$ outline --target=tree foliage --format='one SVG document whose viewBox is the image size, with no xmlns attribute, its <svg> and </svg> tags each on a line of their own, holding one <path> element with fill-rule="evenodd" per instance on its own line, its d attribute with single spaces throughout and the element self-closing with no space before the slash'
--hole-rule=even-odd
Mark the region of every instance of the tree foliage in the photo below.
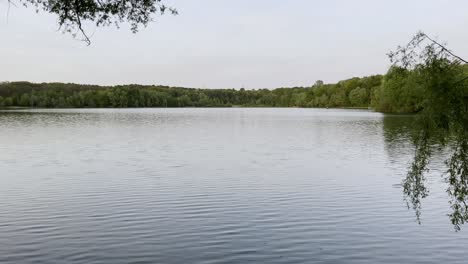
<svg viewBox="0 0 468 264">
<path fill-rule="evenodd" d="M 90 45 L 90 40 L 84 29 L 84 24 L 90 22 L 94 24 L 98 27 L 103 26 L 114 25 L 118 26 L 120 23 L 125 22 L 129 23 L 133 32 L 137 32 L 140 26 L 145 26 L 153 20 L 154 15 L 159 14 L 163 14 L 167 11 L 173 14 L 177 14 L 177 10 L 164 4 L 164 0 L 7 0 L 11 3 L 18 1 L 26 6 L 31 6 L 35 7 L 37 11 L 41 10 L 56 15 L 59 27 L 65 32 L 72 33 L 75 37 L 79 32 L 85 41 Z"/>
<path fill-rule="evenodd" d="M 403 183 L 404 192 L 410 205 L 416 210 L 416 214 L 419 220 L 421 204 L 421 200 L 429 194 L 425 184 L 425 176 L 434 150 L 444 148 L 451 154 L 445 163 L 447 167 L 444 177 L 448 185 L 447 192 L 451 198 L 451 204 L 452 212 L 449 216 L 457 231 L 468 219 L 468 86 L 466 70 L 466 61 L 456 55 L 441 44 L 420 31 L 406 46 L 398 47 L 396 51 L 389 54 L 390 58 L 397 69 L 396 75 L 393 79 L 400 80 L 397 86 L 404 87 L 409 82 L 420 95 L 418 106 L 419 111 L 415 122 L 413 140 L 415 147 L 415 158 Z"/>
<path fill-rule="evenodd" d="M 177 87 L 132 85 L 112 86 L 102 86 L 56 83 L 43 83 L 39 84 L 26 82 L 10 82 L 0 83 L 0 106 L 43 107 L 171 107 L 213 107 L 240 106 L 263 107 L 366 107 L 370 105 L 372 90 L 379 86 L 382 76 L 377 75 L 363 78 L 357 78 L 341 81 L 336 84 L 324 84 L 320 82 L 310 87 L 279 88 L 274 90 L 262 89 L 255 90 L 213 89 L 198 89 Z"/>
</svg>

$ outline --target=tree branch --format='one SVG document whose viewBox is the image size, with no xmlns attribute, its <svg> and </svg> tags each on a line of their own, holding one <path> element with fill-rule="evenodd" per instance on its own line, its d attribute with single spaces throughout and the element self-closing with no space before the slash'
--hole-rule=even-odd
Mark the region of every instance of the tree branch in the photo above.
<svg viewBox="0 0 468 264">
<path fill-rule="evenodd" d="M 439 43 L 433 39 L 428 36 L 427 34 L 423 33 L 426 38 L 441 48 L 441 49 L 449 54 L 454 57 L 463 62 L 468 64 L 468 61 L 467 61 L 460 57 L 456 55 L 449 50 L 443 45 Z"/>
</svg>

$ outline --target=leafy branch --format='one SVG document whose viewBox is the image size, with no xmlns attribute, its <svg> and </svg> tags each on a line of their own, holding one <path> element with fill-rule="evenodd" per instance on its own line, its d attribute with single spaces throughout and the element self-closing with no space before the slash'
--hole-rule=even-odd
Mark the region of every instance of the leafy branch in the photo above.
<svg viewBox="0 0 468 264">
<path fill-rule="evenodd" d="M 136 33 L 140 26 L 147 26 L 149 22 L 152 22 L 154 14 L 162 15 L 168 12 L 174 15 L 178 14 L 177 10 L 164 4 L 163 0 L 8 0 L 9 3 L 16 1 L 27 7 L 32 6 L 38 11 L 41 10 L 56 15 L 59 27 L 63 32 L 70 33 L 76 36 L 76 32 L 80 32 L 85 42 L 90 45 L 91 41 L 84 28 L 84 22 L 93 22 L 97 27 L 114 25 L 118 27 L 120 23 L 126 22 L 130 24 L 132 32 Z"/>
</svg>

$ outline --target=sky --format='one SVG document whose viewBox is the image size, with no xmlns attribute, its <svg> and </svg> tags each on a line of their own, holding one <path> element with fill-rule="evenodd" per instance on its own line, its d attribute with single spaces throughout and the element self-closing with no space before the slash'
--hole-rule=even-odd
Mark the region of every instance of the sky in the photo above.
<svg viewBox="0 0 468 264">
<path fill-rule="evenodd" d="M 414 34 L 419 30 L 446 42 L 451 50 L 463 57 L 468 58 L 468 0 L 458 0 L 277 0 L 165 0 L 180 12 L 177 16 L 167 15 L 155 17 L 155 21 L 135 34 L 131 33 L 128 26 L 98 28 L 88 24 L 86 30 L 91 37 L 91 46 L 57 30 L 56 16 L 29 8 L 8 6 L 6 0 L 0 0 L 0 81 L 65 82 L 106 85 L 127 84 L 132 83 L 207 88 L 244 88 L 248 89 L 302 86 L 311 86 L 317 79 L 329 83 L 349 78 L 385 73 L 390 64 L 386 54 L 398 45 L 407 43 Z"/>
</svg>

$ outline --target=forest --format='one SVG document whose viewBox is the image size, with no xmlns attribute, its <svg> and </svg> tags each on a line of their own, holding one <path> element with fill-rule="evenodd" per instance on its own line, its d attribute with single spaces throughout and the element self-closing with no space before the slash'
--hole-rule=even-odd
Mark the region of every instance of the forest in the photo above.
<svg viewBox="0 0 468 264">
<path fill-rule="evenodd" d="M 392 66 L 386 74 L 344 80 L 333 84 L 326 84 L 321 81 L 317 81 L 311 87 L 301 87 L 251 90 L 243 89 L 205 89 L 159 86 L 130 85 L 108 86 L 87 85 L 62 83 L 0 82 L 0 107 L 72 108 L 103 108 L 150 107 L 310 107 L 333 108 L 371 108 L 379 112 L 394 113 L 414 113 L 421 110 L 424 93 L 423 86 L 418 83 L 419 79 L 416 72 L 399 67 Z M 460 65 L 464 71 L 468 73 L 468 65 Z"/>
</svg>

